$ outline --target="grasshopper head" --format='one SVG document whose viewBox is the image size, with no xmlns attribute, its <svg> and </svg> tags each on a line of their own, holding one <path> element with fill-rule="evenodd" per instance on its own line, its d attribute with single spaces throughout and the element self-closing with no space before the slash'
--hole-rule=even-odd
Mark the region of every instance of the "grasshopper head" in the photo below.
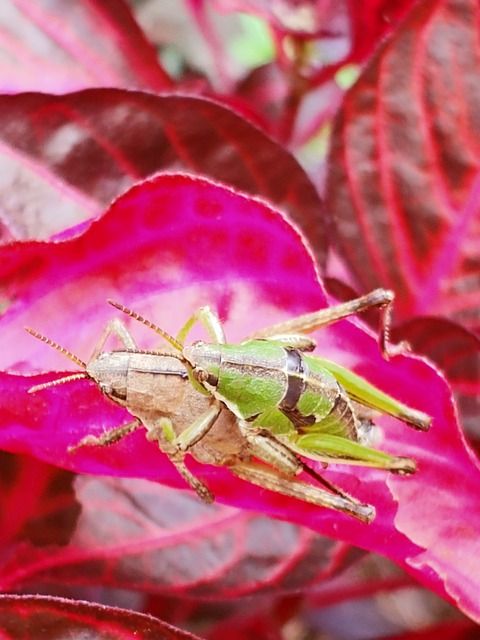
<svg viewBox="0 0 480 640">
<path fill-rule="evenodd" d="M 86 365 L 86 372 L 89 378 L 95 382 L 103 393 L 120 404 L 125 404 L 127 397 L 127 384 L 128 362 L 130 357 L 130 353 L 116 352 L 102 352 Z"/>
<path fill-rule="evenodd" d="M 183 349 L 183 355 L 185 359 L 192 367 L 194 378 L 208 390 L 215 390 L 218 384 L 221 361 L 221 351 L 219 345 L 197 342 Z"/>
</svg>

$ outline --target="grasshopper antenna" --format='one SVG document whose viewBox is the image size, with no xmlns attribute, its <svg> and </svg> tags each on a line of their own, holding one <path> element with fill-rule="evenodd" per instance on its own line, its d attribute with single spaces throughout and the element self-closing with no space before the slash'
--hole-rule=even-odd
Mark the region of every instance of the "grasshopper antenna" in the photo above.
<svg viewBox="0 0 480 640">
<path fill-rule="evenodd" d="M 80 379 L 84 379 L 88 377 L 86 370 L 86 364 L 76 356 L 57 343 L 36 331 L 28 327 L 24 327 L 26 331 L 33 336 L 61 353 L 83 369 L 84 371 L 61 378 L 45 383 L 31 387 L 28 391 L 28 393 L 34 393 L 41 390 L 52 387 L 72 381 Z"/>
<path fill-rule="evenodd" d="M 45 383 L 33 386 L 28 391 L 29 395 L 45 389 L 49 388 L 80 379 L 84 379 L 88 378 L 87 372 L 80 372 L 82 373 L 74 374 Z"/>
<path fill-rule="evenodd" d="M 136 312 L 108 298 L 107 302 L 115 308 L 135 319 L 154 331 L 161 336 L 172 346 L 179 351 L 183 351 L 183 344 L 166 332 L 153 323 L 142 316 Z"/>
</svg>

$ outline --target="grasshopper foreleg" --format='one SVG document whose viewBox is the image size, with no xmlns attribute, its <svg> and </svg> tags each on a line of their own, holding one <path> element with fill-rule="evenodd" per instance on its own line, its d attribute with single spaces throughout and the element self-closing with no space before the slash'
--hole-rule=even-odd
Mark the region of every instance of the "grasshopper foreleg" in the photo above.
<svg viewBox="0 0 480 640">
<path fill-rule="evenodd" d="M 215 499 L 215 497 L 202 481 L 195 476 L 189 471 L 184 462 L 184 455 L 182 451 L 174 454 L 167 454 L 172 463 L 186 482 L 197 494 L 205 503 L 212 503 Z"/>
<path fill-rule="evenodd" d="M 214 501 L 214 496 L 202 481 L 200 480 L 189 471 L 184 462 L 185 454 L 175 443 L 175 434 L 173 426 L 170 419 L 164 417 L 154 423 L 145 425 L 147 432 L 146 436 L 149 441 L 156 442 L 161 450 L 165 453 L 182 477 L 204 502 L 210 503 Z M 165 441 L 169 444 L 166 446 Z M 168 445 L 171 444 L 171 449 Z"/>
<path fill-rule="evenodd" d="M 96 345 L 90 360 L 94 360 L 102 350 L 109 337 L 113 334 L 117 337 L 122 345 L 128 350 L 137 350 L 138 348 L 133 338 L 124 324 L 119 319 L 115 319 L 108 323 L 104 330 L 102 335 Z"/>
<path fill-rule="evenodd" d="M 181 343 L 185 343 L 186 337 L 191 329 L 198 321 L 206 330 L 213 343 L 218 344 L 226 344 L 226 338 L 221 321 L 215 312 L 208 306 L 205 306 L 199 308 L 187 321 L 180 330 L 177 336 L 177 340 Z"/>
<path fill-rule="evenodd" d="M 103 446 L 101 447 L 109 446 L 119 441 L 139 428 L 143 426 L 140 420 L 137 419 L 125 425 L 108 430 L 100 436 L 88 435 L 83 438 L 75 445 L 69 447 L 67 452 L 72 453 L 78 449 L 87 446 Z"/>
</svg>

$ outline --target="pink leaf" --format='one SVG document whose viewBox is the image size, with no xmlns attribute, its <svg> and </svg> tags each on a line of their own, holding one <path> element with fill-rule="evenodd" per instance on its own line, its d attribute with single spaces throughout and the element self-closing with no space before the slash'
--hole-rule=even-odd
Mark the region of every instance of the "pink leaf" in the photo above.
<svg viewBox="0 0 480 640">
<path fill-rule="evenodd" d="M 207 302 L 215 306 L 224 320 L 230 342 L 277 320 L 322 307 L 326 302 L 310 255 L 300 237 L 281 216 L 265 204 L 204 180 L 178 175 L 163 175 L 136 186 L 115 202 L 105 216 L 89 226 L 84 233 L 51 243 L 17 243 L 1 248 L 0 275 L 10 306 L 3 316 L 0 346 L 3 368 L 25 372 L 63 367 L 61 355 L 23 333 L 23 324 L 31 325 L 84 358 L 88 356 L 112 312 L 104 302 L 107 297 L 126 302 L 174 333 L 194 309 Z M 475 528 L 480 527 L 477 491 L 478 467 L 455 424 L 455 414 L 447 386 L 429 366 L 414 358 L 402 356 L 385 363 L 372 336 L 356 323 L 344 321 L 318 333 L 320 353 L 353 369 L 399 399 L 434 416 L 431 433 L 416 433 L 390 419 L 380 420 L 386 431 L 382 447 L 399 455 L 409 455 L 418 461 L 419 471 L 410 478 L 399 478 L 369 469 L 349 470 L 339 464 L 331 467 L 327 477 L 378 509 L 374 524 L 366 526 L 338 514 L 257 489 L 232 478 L 226 469 L 191 463 L 191 467 L 222 500 L 305 524 L 321 533 L 378 551 L 394 559 L 427 585 L 450 597 L 471 615 L 479 614 L 470 594 L 476 593 L 477 558 Z M 2 446 L 7 450 L 26 452 L 76 470 L 151 478 L 180 486 L 180 479 L 158 450 L 138 433 L 107 450 L 91 448 L 70 456 L 65 449 L 80 437 L 128 421 L 124 411 L 106 401 L 91 383 L 75 383 L 30 396 L 25 391 L 36 379 L 10 376 L 2 393 Z M 138 331 L 140 345 L 153 343 Z M 463 526 L 468 511 L 470 527 Z M 456 555 L 452 563 L 452 544 Z"/>
</svg>

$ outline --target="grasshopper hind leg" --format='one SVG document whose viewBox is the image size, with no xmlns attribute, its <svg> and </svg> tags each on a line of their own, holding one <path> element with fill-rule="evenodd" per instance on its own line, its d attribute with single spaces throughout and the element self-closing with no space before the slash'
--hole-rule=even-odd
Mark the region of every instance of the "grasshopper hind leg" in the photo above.
<svg viewBox="0 0 480 640">
<path fill-rule="evenodd" d="M 268 430 L 260 429 L 254 429 L 245 421 L 239 420 L 238 424 L 241 431 L 248 443 L 252 455 L 263 462 L 268 463 L 269 467 L 253 462 L 247 462 L 239 461 L 230 466 L 231 471 L 239 477 L 252 483 L 284 495 L 345 513 L 367 523 L 375 518 L 375 509 L 370 505 L 362 503 L 325 479 L 313 469 L 305 464 L 289 447 L 275 438 Z M 294 477 L 303 471 L 326 489 L 299 480 Z"/>
<path fill-rule="evenodd" d="M 356 518 L 365 523 L 371 522 L 375 517 L 375 510 L 373 506 L 361 503 L 353 498 L 342 493 L 341 495 L 324 490 L 319 487 L 311 485 L 291 477 L 283 477 L 274 469 L 253 462 L 251 463 L 240 463 L 231 467 L 231 471 L 240 478 L 264 488 L 271 490 L 278 493 L 320 506 L 335 510 Z"/>
</svg>

